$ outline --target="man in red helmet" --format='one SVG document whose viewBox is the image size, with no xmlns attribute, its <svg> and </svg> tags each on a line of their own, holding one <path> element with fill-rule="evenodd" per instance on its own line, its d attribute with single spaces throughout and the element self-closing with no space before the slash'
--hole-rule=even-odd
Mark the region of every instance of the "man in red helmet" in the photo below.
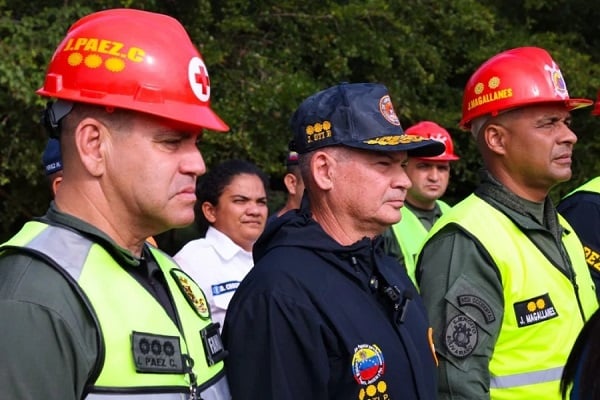
<svg viewBox="0 0 600 400">
<path fill-rule="evenodd" d="M 451 207 L 440 199 L 446 191 L 450 180 L 450 162 L 460 159 L 454 152 L 454 147 L 451 136 L 448 131 L 433 121 L 422 121 L 406 129 L 406 133 L 440 141 L 445 145 L 445 152 L 435 157 L 409 157 L 405 169 L 406 173 L 413 184 L 407 191 L 405 204 L 401 211 L 402 219 L 384 232 L 384 240 L 387 253 L 397 258 L 404 265 L 411 280 L 415 283 L 415 259 L 428 232 L 441 215 Z"/>
<path fill-rule="evenodd" d="M 20 399 L 40 398 L 73 400 L 87 398 L 230 399 L 223 366 L 225 354 L 217 325 L 212 324 L 205 297 L 197 285 L 163 252 L 145 243 L 146 238 L 169 229 L 190 224 L 194 220 L 195 181 L 206 169 L 196 143 L 203 129 L 225 131 L 229 128 L 210 108 L 210 83 L 204 63 L 181 24 L 169 16 L 130 9 L 112 9 L 91 14 L 74 23 L 52 57 L 40 95 L 58 99 L 45 112 L 44 121 L 52 136 L 61 140 L 63 179 L 46 215 L 28 223 L 0 249 L 0 312 L 2 369 L 0 384 L 3 398 Z"/>
<path fill-rule="evenodd" d="M 569 351 L 585 321 L 598 307 L 593 286 L 577 236 L 557 213 L 548 195 L 553 186 L 571 178 L 571 154 L 577 138 L 570 128 L 570 110 L 592 104 L 588 99 L 570 99 L 560 69 L 544 49 L 525 47 L 499 53 L 480 66 L 467 83 L 464 94 L 462 126 L 471 130 L 483 161 L 482 180 L 475 192 L 446 212 L 432 228 L 417 261 L 417 279 L 434 331 L 439 362 L 439 399 L 560 399 L 559 382 Z"/>
</svg>

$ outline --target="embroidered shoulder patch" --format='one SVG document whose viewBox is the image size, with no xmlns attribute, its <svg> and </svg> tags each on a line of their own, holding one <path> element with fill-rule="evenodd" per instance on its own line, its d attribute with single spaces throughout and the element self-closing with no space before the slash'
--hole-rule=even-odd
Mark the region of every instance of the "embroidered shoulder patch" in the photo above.
<svg viewBox="0 0 600 400">
<path fill-rule="evenodd" d="M 172 269 L 170 272 L 184 296 L 195 311 L 201 318 L 206 320 L 210 318 L 210 310 L 205 296 L 201 288 L 197 285 L 193 279 L 182 270 L 178 269 Z"/>
<path fill-rule="evenodd" d="M 485 322 L 489 324 L 489 323 L 494 322 L 496 318 L 492 309 L 484 299 L 478 296 L 467 294 L 469 295 L 462 295 L 458 296 L 457 300 L 460 307 L 469 306 L 474 307 L 479 310 L 485 319 Z"/>
<path fill-rule="evenodd" d="M 458 358 L 464 358 L 469 356 L 474 350 L 478 340 L 478 328 L 474 321 L 465 315 L 457 315 L 449 322 L 445 332 L 445 346 L 452 355 Z"/>
</svg>

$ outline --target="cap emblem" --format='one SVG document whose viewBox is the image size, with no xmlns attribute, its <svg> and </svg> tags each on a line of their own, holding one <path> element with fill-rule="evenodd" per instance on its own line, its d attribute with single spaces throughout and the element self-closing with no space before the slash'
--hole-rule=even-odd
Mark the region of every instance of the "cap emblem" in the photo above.
<svg viewBox="0 0 600 400">
<path fill-rule="evenodd" d="M 386 120 L 393 125 L 400 126 L 400 122 L 398 117 L 395 111 L 389 95 L 385 95 L 380 99 L 379 104 L 379 108 L 381 113 Z"/>
<path fill-rule="evenodd" d="M 569 97 L 567 87 L 561 72 L 557 65 L 553 61 L 552 66 L 548 65 L 544 65 L 544 69 L 550 73 L 551 77 L 552 84 L 554 89 L 554 93 L 558 96 L 564 99 L 568 99 Z"/>
<path fill-rule="evenodd" d="M 192 90 L 195 96 L 202 102 L 208 102 L 210 98 L 210 81 L 207 68 L 202 59 L 198 57 L 193 57 L 188 64 L 188 79 Z"/>
</svg>

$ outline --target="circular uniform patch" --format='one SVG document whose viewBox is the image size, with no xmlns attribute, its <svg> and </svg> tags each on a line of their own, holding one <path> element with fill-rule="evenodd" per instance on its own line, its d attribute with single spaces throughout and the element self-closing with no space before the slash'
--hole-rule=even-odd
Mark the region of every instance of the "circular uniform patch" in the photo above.
<svg viewBox="0 0 600 400">
<path fill-rule="evenodd" d="M 478 329 L 473 320 L 463 315 L 458 315 L 449 322 L 445 332 L 445 346 L 452 355 L 459 358 L 464 358 L 470 355 L 473 351 L 478 340 Z"/>
<path fill-rule="evenodd" d="M 398 117 L 395 111 L 389 95 L 385 95 L 380 99 L 379 104 L 380 111 L 383 116 L 387 121 L 393 125 L 400 126 L 400 122 Z"/>
<path fill-rule="evenodd" d="M 361 385 L 370 385 L 378 379 L 384 374 L 385 366 L 383 355 L 380 349 L 377 345 L 361 344 L 355 347 L 352 362 L 352 370 L 355 380 Z"/>
</svg>

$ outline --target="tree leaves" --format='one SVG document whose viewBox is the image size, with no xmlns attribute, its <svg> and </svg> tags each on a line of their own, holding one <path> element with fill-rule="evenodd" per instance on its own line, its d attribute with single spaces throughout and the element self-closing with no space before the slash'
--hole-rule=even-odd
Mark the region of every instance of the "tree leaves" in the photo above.
<svg viewBox="0 0 600 400">
<path fill-rule="evenodd" d="M 312 93 L 343 81 L 377 81 L 387 85 L 404 127 L 425 119 L 433 120 L 448 128 L 452 134 L 461 160 L 453 165 L 451 186 L 446 197 L 452 202 L 465 196 L 475 187 L 480 160 L 469 134 L 459 130 L 463 89 L 469 76 L 486 59 L 503 50 L 513 47 L 535 45 L 547 48 L 561 67 L 572 97 L 595 97 L 600 86 L 598 21 L 600 12 L 591 2 L 580 0 L 530 0 L 523 2 L 512 0 L 414 0 L 410 2 L 377 0 L 307 0 L 302 2 L 287 0 L 196 0 L 192 2 L 162 1 L 32 1 L 24 2 L 0 0 L 0 198 L 0 211 L 3 215 L 0 236 L 7 238 L 24 219 L 43 212 L 47 206 L 48 192 L 39 160 L 47 138 L 37 122 L 45 101 L 33 93 L 42 84 L 47 63 L 70 24 L 90 11 L 113 7 L 133 7 L 170 14 L 181 21 L 206 61 L 211 75 L 213 108 L 232 127 L 228 134 L 206 133 L 201 148 L 208 167 L 227 158 L 243 158 L 253 161 L 274 177 L 283 173 L 285 155 L 290 137 L 289 118 L 301 101 Z M 557 197 L 598 172 L 596 157 L 590 157 L 598 149 L 593 133 L 599 128 L 598 121 L 589 115 L 589 110 L 574 111 L 574 130 L 580 133 L 575 153 L 574 180 L 556 188 L 552 195 Z"/>
</svg>

